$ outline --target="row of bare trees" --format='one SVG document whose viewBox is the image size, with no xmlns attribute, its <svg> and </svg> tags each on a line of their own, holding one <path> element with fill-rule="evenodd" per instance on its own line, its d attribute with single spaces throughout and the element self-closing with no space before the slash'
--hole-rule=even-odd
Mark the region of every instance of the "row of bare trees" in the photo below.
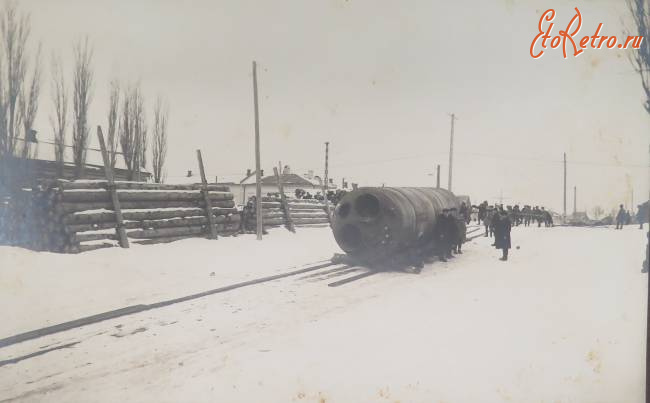
<svg viewBox="0 0 650 403">
<path fill-rule="evenodd" d="M 154 108 L 154 126 L 150 137 L 147 122 L 145 101 L 140 84 L 130 85 L 122 89 L 119 81 L 113 80 L 110 84 L 107 120 L 107 144 L 111 166 L 116 167 L 119 155 L 121 155 L 131 180 L 141 180 L 141 170 L 147 166 L 148 146 L 151 138 L 153 145 L 151 154 L 154 181 L 160 184 L 164 179 L 164 166 L 166 157 L 168 109 L 163 99 L 158 96 Z M 88 147 L 89 127 L 87 121 L 87 112 L 90 99 L 90 88 L 88 84 L 92 83 L 92 71 L 89 64 L 92 52 L 85 41 L 83 46 L 77 48 L 75 62 L 73 96 L 74 94 L 73 127 L 73 156 L 75 165 L 79 171 L 78 176 L 82 175 L 86 157 L 85 153 Z M 62 165 L 64 159 L 67 101 L 68 96 L 65 87 L 65 79 L 62 74 L 52 74 L 52 95 L 54 115 L 51 119 L 57 145 L 57 161 Z M 61 68 L 53 67 L 53 71 L 61 71 Z"/>
<path fill-rule="evenodd" d="M 33 159 L 36 152 L 36 142 L 32 130 L 38 112 L 41 78 L 41 46 L 37 46 L 34 56 L 30 57 L 29 41 L 31 25 L 30 16 L 19 13 L 16 0 L 11 0 L 4 3 L 0 13 L 0 30 L 2 50 L 0 54 L 0 158 L 6 155 Z M 158 97 L 155 102 L 153 126 L 149 137 L 145 108 L 145 100 L 139 84 L 126 86 L 123 91 L 118 80 L 110 82 L 108 120 L 108 147 L 112 166 L 117 165 L 118 155 L 122 155 L 131 180 L 139 180 L 141 170 L 147 166 L 147 154 L 150 137 L 152 145 L 151 154 L 154 181 L 159 182 L 164 181 L 164 170 L 167 148 L 167 132 L 168 108 L 162 98 Z M 73 47 L 72 94 L 68 92 L 68 82 L 62 60 L 57 56 L 52 57 L 50 87 L 52 106 L 50 121 L 55 147 L 55 157 L 61 175 L 66 158 L 66 148 L 71 147 L 76 176 L 83 177 L 90 140 L 89 108 L 93 98 L 94 77 L 93 64 L 93 49 L 88 37 L 76 42 Z M 65 143 L 70 126 L 72 133 L 72 146 Z M 72 121 L 69 115 L 69 102 L 72 102 Z"/>
<path fill-rule="evenodd" d="M 0 58 L 0 156 L 12 155 L 28 157 L 32 154 L 31 143 L 23 140 L 30 135 L 30 131 L 37 114 L 40 90 L 41 72 L 41 49 L 39 44 L 33 57 L 30 58 L 29 40 L 31 28 L 29 17 L 18 13 L 15 2 L 6 2 L 0 13 L 0 37 L 2 51 Z"/>
</svg>

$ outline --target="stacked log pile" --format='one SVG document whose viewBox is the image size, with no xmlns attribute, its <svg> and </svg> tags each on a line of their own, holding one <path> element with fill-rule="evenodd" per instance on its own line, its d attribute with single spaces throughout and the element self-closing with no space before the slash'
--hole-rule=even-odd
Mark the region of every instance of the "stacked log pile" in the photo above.
<svg viewBox="0 0 650 403">
<path fill-rule="evenodd" d="M 116 245 L 116 218 L 106 181 L 81 181 L 75 182 L 51 181 L 42 183 L 31 189 L 24 189 L 13 194 L 4 214 L 0 209 L 0 242 L 23 246 L 34 249 L 73 253 Z M 189 237 L 202 237 L 210 233 L 202 185 L 175 185 L 132 182 L 116 182 L 115 187 L 119 200 L 127 236 L 141 243 L 151 243 L 168 242 Z M 225 186 L 207 185 L 207 193 L 211 203 L 217 231 L 220 235 L 234 235 L 240 231 L 240 217 L 234 203 L 232 193 Z"/>
<path fill-rule="evenodd" d="M 297 227 L 329 226 L 329 219 L 325 208 L 324 201 L 320 201 L 311 199 L 303 199 L 287 198 L 287 202 L 293 224 Z M 285 210 L 280 198 L 276 197 L 262 197 L 262 215 L 264 227 L 275 227 L 282 226 L 287 224 L 287 218 Z M 256 216 L 253 210 L 249 217 L 248 227 L 254 228 L 256 223 Z M 333 210 L 333 205 L 329 205 Z"/>
</svg>

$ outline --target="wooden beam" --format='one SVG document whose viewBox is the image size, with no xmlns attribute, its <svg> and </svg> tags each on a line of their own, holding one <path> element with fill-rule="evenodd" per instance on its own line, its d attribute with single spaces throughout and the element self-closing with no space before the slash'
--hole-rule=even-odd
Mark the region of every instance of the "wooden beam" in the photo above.
<svg viewBox="0 0 650 403">
<path fill-rule="evenodd" d="M 120 205 L 114 181 L 113 173 L 109 156 L 105 143 L 101 126 L 97 126 L 97 133 L 100 145 L 104 166 L 105 173 L 107 181 L 107 188 L 110 193 L 116 220 L 116 234 L 121 247 L 125 248 L 129 248 L 129 243 L 126 232 L 123 225 L 123 219 Z"/>
<path fill-rule="evenodd" d="M 261 182 L 262 178 L 261 176 L 260 147 L 259 124 L 258 97 L 257 78 L 257 66 L 255 61 L 253 61 L 253 79 L 254 101 L 255 132 L 255 149 L 256 171 L 256 224 L 257 240 L 262 240 L 263 228 L 262 208 L 261 201 Z"/>
<path fill-rule="evenodd" d="M 329 142 L 324 143 L 326 147 L 325 154 L 325 166 L 324 185 L 323 189 L 324 195 L 325 207 L 328 217 L 331 223 L 331 214 L 328 197 L 328 169 L 329 147 Z"/>
<path fill-rule="evenodd" d="M 203 187 L 202 190 L 205 205 L 205 209 L 209 224 L 210 230 L 209 232 L 212 239 L 218 239 L 217 229 L 215 223 L 214 217 L 212 211 L 212 206 L 211 201 L 209 195 L 208 186 L 203 163 L 201 152 L 200 150 L 197 150 L 197 156 L 200 172 Z"/>
<path fill-rule="evenodd" d="M 281 174 L 281 163 L 279 163 L 280 174 L 277 168 L 274 167 L 274 171 L 277 181 L 278 185 L 278 189 L 280 194 L 282 208 L 284 209 L 284 215 L 287 227 L 290 231 L 295 233 L 295 227 L 291 216 L 291 212 L 288 205 L 284 191 Z"/>
</svg>

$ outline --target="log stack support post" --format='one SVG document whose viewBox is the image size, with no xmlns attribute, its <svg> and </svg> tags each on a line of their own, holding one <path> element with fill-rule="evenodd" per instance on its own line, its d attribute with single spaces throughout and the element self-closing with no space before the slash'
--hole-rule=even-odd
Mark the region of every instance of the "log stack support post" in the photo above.
<svg viewBox="0 0 650 403">
<path fill-rule="evenodd" d="M 129 242 L 123 223 L 123 219 L 117 191 L 115 185 L 112 169 L 105 143 L 102 131 L 101 126 L 97 126 L 97 133 L 100 145 L 107 182 L 107 190 L 110 194 L 116 221 L 116 235 L 122 248 L 129 248 Z"/>
<path fill-rule="evenodd" d="M 331 212 L 328 197 L 328 169 L 329 147 L 329 142 L 324 143 L 326 147 L 325 154 L 325 168 L 324 183 L 323 190 L 324 194 L 325 210 L 326 210 L 329 222 L 331 223 Z"/>
<path fill-rule="evenodd" d="M 277 180 L 279 193 L 280 193 L 281 204 L 285 214 L 285 218 L 286 224 L 288 230 L 295 233 L 295 227 L 291 215 L 291 213 L 284 190 L 282 179 L 281 163 L 279 163 L 279 167 L 277 168 L 274 167 L 274 172 Z"/>
<path fill-rule="evenodd" d="M 204 197 L 204 200 L 207 218 L 208 218 L 209 232 L 211 239 L 218 239 L 218 237 L 216 225 L 212 211 L 212 206 L 211 201 L 209 195 L 209 191 L 202 158 L 201 151 L 197 149 L 197 156 L 200 172 L 202 183 L 202 193 Z"/>
</svg>

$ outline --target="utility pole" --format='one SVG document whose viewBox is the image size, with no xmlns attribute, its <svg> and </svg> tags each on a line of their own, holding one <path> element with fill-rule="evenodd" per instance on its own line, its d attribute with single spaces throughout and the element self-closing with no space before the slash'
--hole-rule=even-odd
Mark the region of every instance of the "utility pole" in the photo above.
<svg viewBox="0 0 650 403">
<path fill-rule="evenodd" d="M 436 188 L 440 189 L 440 165 L 438 164 L 436 168 Z"/>
<path fill-rule="evenodd" d="M 252 65 L 253 69 L 253 80 L 254 102 L 255 133 L 255 148 L 256 170 L 256 222 L 257 226 L 256 230 L 257 234 L 257 240 L 262 240 L 263 222 L 261 192 L 261 180 L 260 155 L 259 119 L 258 104 L 257 73 L 256 63 L 254 60 Z"/>
<path fill-rule="evenodd" d="M 450 116 L 451 116 L 451 124 L 450 143 L 449 162 L 448 185 L 448 189 L 451 193 L 452 189 L 452 178 L 453 156 L 453 149 L 454 127 L 454 122 L 457 118 L 453 112 Z"/>
<path fill-rule="evenodd" d="M 566 180 L 567 176 L 566 161 L 566 153 L 564 153 L 563 163 L 564 171 L 564 175 L 563 196 L 563 223 L 566 223 Z"/>
</svg>

